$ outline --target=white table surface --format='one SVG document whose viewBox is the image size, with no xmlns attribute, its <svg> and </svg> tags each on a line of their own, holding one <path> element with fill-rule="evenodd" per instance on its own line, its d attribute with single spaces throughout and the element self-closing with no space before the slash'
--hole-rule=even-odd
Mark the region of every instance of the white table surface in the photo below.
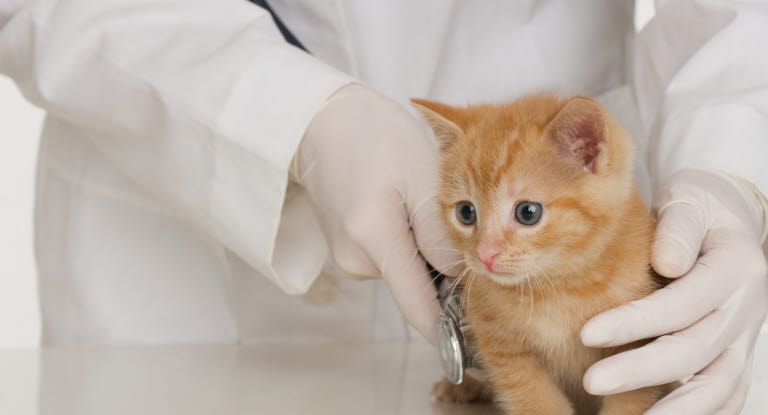
<svg viewBox="0 0 768 415">
<path fill-rule="evenodd" d="M 245 414 L 404 414 L 499 414 L 491 406 L 431 404 L 427 396 L 431 383 L 439 377 L 440 371 L 434 350 L 424 342 L 353 343 L 316 345 L 280 344 L 245 346 L 192 346 L 43 349 L 39 350 L 0 350 L 0 414 L 23 415 L 111 415 L 134 414 L 150 415 Z M 756 361 L 756 376 L 744 415 L 768 415 L 768 352 L 761 346 Z"/>
</svg>

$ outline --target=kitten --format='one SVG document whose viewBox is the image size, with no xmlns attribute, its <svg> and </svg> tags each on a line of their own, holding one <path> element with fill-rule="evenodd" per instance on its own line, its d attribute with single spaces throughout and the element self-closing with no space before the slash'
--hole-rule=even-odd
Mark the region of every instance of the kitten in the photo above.
<svg viewBox="0 0 768 415">
<path fill-rule="evenodd" d="M 602 397 L 588 395 L 581 384 L 586 369 L 602 358 L 642 344 L 604 349 L 584 347 L 578 337 L 583 324 L 598 313 L 646 296 L 660 286 L 649 266 L 654 225 L 633 181 L 633 144 L 631 138 L 599 104 L 585 97 L 560 98 L 546 94 L 520 99 L 507 105 L 481 105 L 461 108 L 424 100 L 411 100 L 431 125 L 440 144 L 442 177 L 439 202 L 457 247 L 464 252 L 466 271 L 462 278 L 465 311 L 471 327 L 473 341 L 487 372 L 496 398 L 507 414 L 578 414 L 623 415 L 642 414 L 670 390 L 670 384 Z M 451 385 L 444 381 L 436 384 L 435 392 L 450 399 L 469 399 L 466 393 L 484 390 L 472 379 L 469 392 L 461 385 Z"/>
</svg>

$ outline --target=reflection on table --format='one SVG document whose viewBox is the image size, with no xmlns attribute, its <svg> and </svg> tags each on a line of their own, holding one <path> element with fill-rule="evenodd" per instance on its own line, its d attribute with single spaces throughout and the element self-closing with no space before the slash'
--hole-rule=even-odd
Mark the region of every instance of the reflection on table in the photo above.
<svg viewBox="0 0 768 415">
<path fill-rule="evenodd" d="M 441 377 L 435 352 L 430 345 L 419 341 L 407 342 L 352 343 L 311 345 L 303 344 L 272 344 L 241 346 L 201 346 L 54 348 L 40 350 L 0 350 L 0 414 L 29 415 L 61 415 L 182 414 L 186 415 L 211 414 L 237 415 L 244 414 L 387 414 L 439 414 L 443 415 L 502 414 L 490 405 L 455 405 L 430 402 L 428 393 L 432 383 Z M 745 414 L 755 415 L 768 413 L 767 349 L 758 344 L 755 378 Z"/>
</svg>

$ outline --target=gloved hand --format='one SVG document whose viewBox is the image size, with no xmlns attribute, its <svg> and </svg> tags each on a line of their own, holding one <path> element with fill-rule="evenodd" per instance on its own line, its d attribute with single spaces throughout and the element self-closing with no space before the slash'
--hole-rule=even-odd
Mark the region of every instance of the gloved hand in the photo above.
<svg viewBox="0 0 768 415">
<path fill-rule="evenodd" d="M 435 338 L 434 327 L 440 308 L 424 259 L 440 271 L 447 272 L 463 258 L 454 248 L 444 227 L 436 197 L 438 185 L 438 152 L 420 123 L 396 103 L 360 85 L 349 85 L 337 92 L 312 120 L 295 157 L 295 175 L 308 192 L 330 248 L 332 258 L 340 272 L 352 278 L 371 278 L 383 276 L 395 301 L 408 322 L 433 343 Z"/>
<path fill-rule="evenodd" d="M 736 414 L 742 408 L 749 385 L 754 344 L 768 309 L 768 280 L 766 262 L 761 246 L 764 235 L 765 200 L 753 185 L 724 173 L 701 170 L 686 170 L 671 177 L 656 196 L 653 206 L 659 216 L 652 261 L 654 269 L 661 275 L 676 279 L 670 285 L 645 298 L 598 315 L 584 326 L 581 335 L 584 345 L 596 347 L 617 346 L 637 340 L 662 336 L 646 346 L 610 357 L 596 363 L 585 373 L 584 386 L 590 394 L 605 395 L 674 381 L 693 375 L 688 382 L 655 405 L 647 414 Z"/>
</svg>

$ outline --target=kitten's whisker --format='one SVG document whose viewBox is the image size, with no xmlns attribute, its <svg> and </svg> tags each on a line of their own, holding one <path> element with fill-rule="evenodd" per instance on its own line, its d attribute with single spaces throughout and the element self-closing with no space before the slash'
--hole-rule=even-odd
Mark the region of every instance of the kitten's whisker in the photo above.
<svg viewBox="0 0 768 415">
<path fill-rule="evenodd" d="M 533 266 L 535 269 L 535 274 L 533 278 L 533 279 L 540 291 L 544 297 L 545 303 L 547 299 L 547 293 L 544 288 L 540 280 L 541 278 L 539 274 L 541 274 L 540 268 L 539 270 L 534 264 Z"/>
<path fill-rule="evenodd" d="M 465 290 L 462 291 L 462 296 L 460 306 L 460 308 L 464 309 L 464 303 L 466 302 L 468 307 L 469 303 L 469 297 L 471 289 L 472 284 L 477 277 L 477 273 L 472 273 L 469 281 Z"/>
<path fill-rule="evenodd" d="M 409 261 L 409 266 L 412 265 L 413 261 L 420 255 L 418 251 L 414 251 L 416 252 L 413 252 Z"/>
<path fill-rule="evenodd" d="M 532 287 L 527 274 L 526 275 L 525 281 L 528 286 L 530 294 L 530 299 L 529 297 L 530 304 L 530 308 L 528 320 L 527 324 L 526 329 L 530 326 L 532 319 L 534 304 L 533 292 Z"/>
<path fill-rule="evenodd" d="M 451 284 L 448 289 L 447 293 L 452 293 L 456 288 L 459 284 L 463 277 L 467 275 L 467 274 L 470 270 L 470 268 L 466 268 Z"/>
<path fill-rule="evenodd" d="M 563 280 L 567 283 L 570 283 L 572 274 L 572 272 L 564 272 L 549 265 L 543 265 L 548 269 L 558 273 Z"/>
<path fill-rule="evenodd" d="M 425 284 L 424 288 L 431 284 L 434 284 L 435 280 L 441 276 L 443 276 L 447 278 L 454 278 L 447 275 L 437 272 L 439 273 L 435 277 L 431 278 L 429 283 Z M 446 268 L 450 268 L 461 263 L 466 261 L 463 259 L 453 263 L 446 267 Z M 466 270 L 470 269 L 467 267 L 465 267 L 465 271 Z"/>
<path fill-rule="evenodd" d="M 537 264 L 536 267 L 540 270 L 542 274 L 546 279 L 546 280 L 550 285 L 553 291 L 555 297 L 558 304 L 558 308 L 562 310 L 562 305 L 559 298 L 559 292 L 557 289 L 546 271 L 546 270 L 550 268 L 545 264 Z M 544 266 L 544 269 L 539 268 Z"/>
<path fill-rule="evenodd" d="M 466 259 L 461 259 L 457 261 L 456 261 L 445 266 L 444 267 L 444 268 L 449 269 L 457 265 L 464 263 L 465 267 L 465 268 L 469 268 L 466 263 Z M 438 271 L 439 275 L 444 275 L 447 277 L 449 276 L 445 274 L 443 274 Z"/>
<path fill-rule="evenodd" d="M 461 263 L 465 263 L 466 265 L 466 259 L 462 258 L 462 259 L 456 261 L 445 266 L 443 267 L 448 269 L 452 267 Z"/>
<path fill-rule="evenodd" d="M 477 277 L 477 274 L 473 274 L 473 276 L 471 280 L 470 281 L 467 296 L 467 307 L 469 307 L 469 302 L 471 299 L 470 295 L 472 284 Z"/>
<path fill-rule="evenodd" d="M 463 251 L 453 248 L 433 247 L 430 247 L 426 248 L 417 248 L 414 250 L 421 251 L 445 251 L 462 253 L 463 255 Z"/>
<path fill-rule="evenodd" d="M 529 279 L 530 279 L 536 284 L 540 291 L 543 295 L 547 295 L 546 294 L 542 289 L 541 291 L 541 284 L 537 275 L 530 276 L 530 273 L 529 275 Z"/>
<path fill-rule="evenodd" d="M 422 251 L 425 250 L 446 250 L 460 252 L 464 252 L 462 251 L 454 248 L 436 247 L 427 247 L 425 248 L 417 248 L 417 249 Z"/>
<path fill-rule="evenodd" d="M 463 310 L 464 310 L 464 306 L 468 293 L 467 295 L 467 290 L 462 290 L 459 307 Z M 473 273 L 470 277 L 467 287 L 470 287 L 473 280 L 476 274 Z"/>
</svg>

